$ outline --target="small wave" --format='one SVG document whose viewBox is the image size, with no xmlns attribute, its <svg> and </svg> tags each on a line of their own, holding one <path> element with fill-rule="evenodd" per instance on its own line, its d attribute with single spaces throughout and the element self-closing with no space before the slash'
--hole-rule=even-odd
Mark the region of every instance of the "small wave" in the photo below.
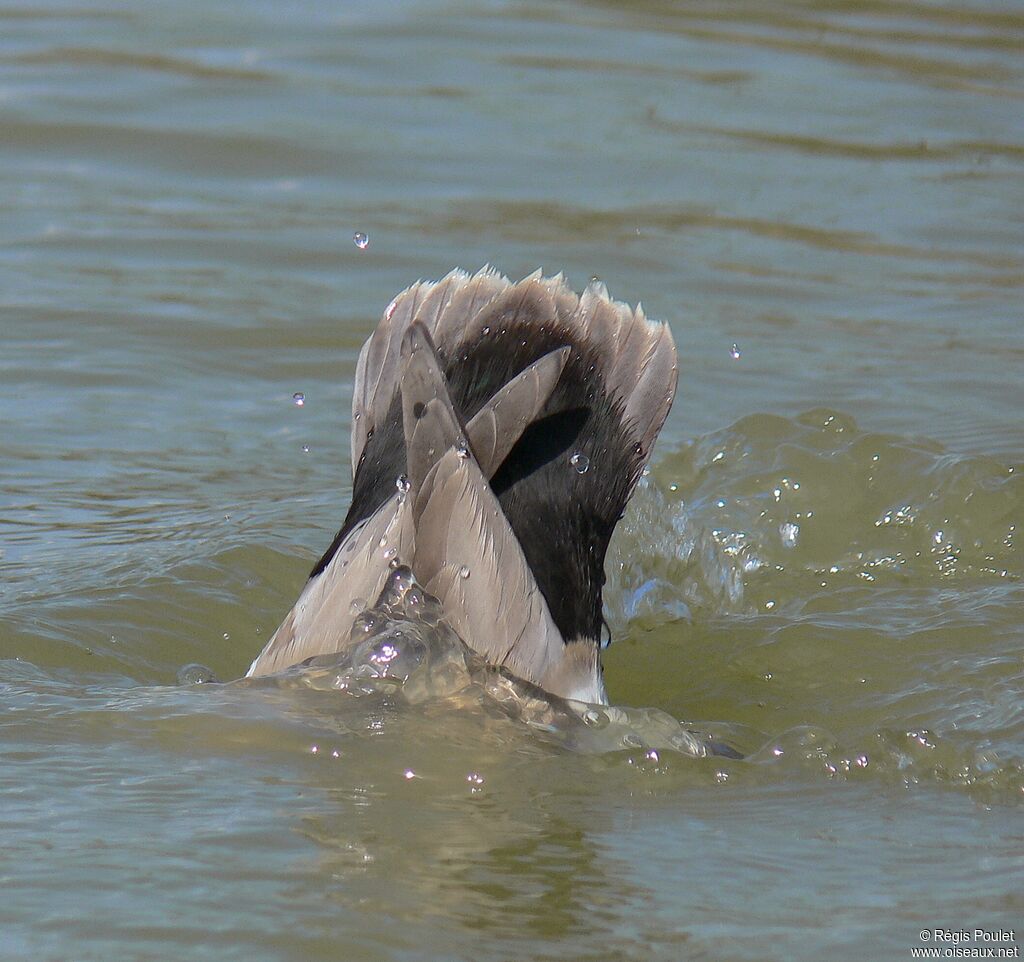
<svg viewBox="0 0 1024 962">
<path fill-rule="evenodd" d="M 259 81 L 271 79 L 273 75 L 269 72 L 248 67 L 231 67 L 210 65 L 198 61 L 152 53 L 132 52 L 98 48 L 58 47 L 30 53 L 20 54 L 2 59 L 18 64 L 52 66 L 89 66 L 143 70 L 174 74 L 207 80 L 230 80 Z"/>
<path fill-rule="evenodd" d="M 763 414 L 747 416 L 726 429 L 702 437 L 663 460 L 639 490 L 612 545 L 606 599 L 612 620 L 620 624 L 645 611 L 686 618 L 698 610 L 710 613 L 770 611 L 787 604 L 802 604 L 822 592 L 857 586 L 942 587 L 1019 586 L 1024 576 L 1024 558 L 1019 531 L 1024 519 L 1024 467 L 995 458 L 951 454 L 936 442 L 865 432 L 846 414 L 817 408 L 792 419 Z"/>
</svg>

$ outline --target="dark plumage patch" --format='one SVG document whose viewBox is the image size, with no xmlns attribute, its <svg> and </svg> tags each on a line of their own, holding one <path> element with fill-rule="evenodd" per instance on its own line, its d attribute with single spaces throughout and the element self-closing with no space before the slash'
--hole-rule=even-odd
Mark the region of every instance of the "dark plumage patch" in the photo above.
<svg viewBox="0 0 1024 962">
<path fill-rule="evenodd" d="M 438 345 L 453 405 L 467 422 L 495 392 L 534 361 L 565 344 L 574 348 L 560 379 L 537 420 L 524 433 L 490 481 L 564 639 L 600 637 L 605 554 L 614 528 L 621 516 L 644 459 L 623 430 L 619 405 L 606 394 L 597 356 L 536 306 L 519 304 L 514 313 L 497 311 L 474 329 L 490 328 L 472 343 Z M 375 512 L 394 493 L 396 479 L 407 471 L 400 400 L 397 391 L 387 416 L 368 439 L 354 476 L 352 504 L 340 532 L 311 574 L 320 574 L 351 529 Z"/>
</svg>

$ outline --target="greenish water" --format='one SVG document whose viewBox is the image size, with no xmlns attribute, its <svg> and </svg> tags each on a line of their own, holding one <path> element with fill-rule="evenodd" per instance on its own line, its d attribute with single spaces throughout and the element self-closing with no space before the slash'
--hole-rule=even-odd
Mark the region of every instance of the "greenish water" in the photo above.
<svg viewBox="0 0 1024 962">
<path fill-rule="evenodd" d="M 0 7 L 0 756 L 0 957 L 7 959 L 907 959 L 923 928 L 1024 928 L 1024 418 L 1024 14 L 1016 4 L 929 2 L 476 2 L 74 4 Z M 200 661 L 225 679 L 240 677 L 289 607 L 348 506 L 348 410 L 356 352 L 391 296 L 414 280 L 488 262 L 515 277 L 542 266 L 581 287 L 593 276 L 672 325 L 681 356 L 680 392 L 647 478 L 621 527 L 609 564 L 607 682 L 612 701 L 729 727 L 750 761 L 576 750 L 450 698 L 414 705 L 293 688 L 174 685 L 180 666 Z"/>
</svg>

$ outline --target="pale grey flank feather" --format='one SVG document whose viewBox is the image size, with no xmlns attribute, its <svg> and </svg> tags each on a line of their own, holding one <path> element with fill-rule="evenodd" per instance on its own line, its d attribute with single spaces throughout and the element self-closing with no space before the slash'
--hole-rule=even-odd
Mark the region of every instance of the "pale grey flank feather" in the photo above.
<svg viewBox="0 0 1024 962">
<path fill-rule="evenodd" d="M 411 556 L 413 530 L 409 501 L 395 497 L 383 505 L 369 518 L 352 531 L 323 571 L 308 581 L 296 603 L 247 672 L 247 677 L 273 674 L 317 655 L 340 651 L 348 645 L 351 627 L 356 615 L 376 601 L 390 572 L 391 558 Z"/>
<path fill-rule="evenodd" d="M 413 570 L 423 587 L 442 602 L 445 618 L 460 637 L 491 662 L 505 667 L 521 678 L 539 685 L 565 654 L 565 646 L 520 547 L 494 495 L 471 455 L 467 457 L 450 448 L 426 479 L 416 503 L 417 551 Z M 599 691 L 587 692 L 599 700 Z"/>
<path fill-rule="evenodd" d="M 438 358 L 426 327 L 417 321 L 410 326 L 403 339 L 401 348 L 402 366 L 401 395 L 408 478 L 411 498 L 415 501 L 426 474 L 449 448 L 457 446 L 468 455 L 468 442 L 464 428 L 450 400 Z"/>
</svg>

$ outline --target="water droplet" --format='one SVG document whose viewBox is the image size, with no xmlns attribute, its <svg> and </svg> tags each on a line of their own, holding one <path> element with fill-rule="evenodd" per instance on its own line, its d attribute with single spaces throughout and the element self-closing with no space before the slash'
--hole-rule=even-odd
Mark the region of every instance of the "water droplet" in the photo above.
<svg viewBox="0 0 1024 962">
<path fill-rule="evenodd" d="M 393 559 L 397 556 L 397 547 L 390 547 L 384 551 L 383 555 L 384 559 L 389 561 Z"/>
<path fill-rule="evenodd" d="M 304 406 L 305 400 L 304 393 L 300 392 L 293 393 L 293 401 L 296 406 Z"/>
<path fill-rule="evenodd" d="M 482 335 L 486 336 L 490 334 L 491 329 L 489 326 L 485 326 L 482 330 Z"/>
<path fill-rule="evenodd" d="M 364 232 L 360 231 L 356 231 L 353 236 L 353 242 L 360 250 L 364 250 L 368 247 L 369 241 L 368 235 Z"/>
<path fill-rule="evenodd" d="M 404 772 L 404 779 L 410 780 L 416 777 L 416 773 L 411 769 L 406 769 Z"/>
<path fill-rule="evenodd" d="M 471 785 L 478 786 L 483 785 L 485 780 L 482 775 L 476 772 L 471 772 L 467 774 L 466 779 Z"/>
<path fill-rule="evenodd" d="M 589 468 L 590 462 L 589 458 L 584 454 L 580 452 L 575 452 L 570 459 L 570 463 L 579 474 L 585 474 Z"/>
<path fill-rule="evenodd" d="M 396 480 L 396 488 L 401 495 L 407 494 L 411 488 L 411 483 L 406 475 L 402 474 Z"/>
<path fill-rule="evenodd" d="M 469 448 L 464 440 L 460 440 L 455 447 L 456 456 L 461 460 L 467 459 L 469 455 Z"/>
<path fill-rule="evenodd" d="M 459 576 L 464 579 L 468 579 L 471 574 L 471 570 L 467 565 L 462 565 L 459 570 Z"/>
<path fill-rule="evenodd" d="M 734 360 L 740 359 L 742 353 L 740 348 L 738 344 L 734 342 L 731 346 L 729 353 L 730 357 Z"/>
<path fill-rule="evenodd" d="M 223 639 L 227 640 L 230 638 L 230 634 L 228 632 L 224 632 L 222 638 L 223 636 Z"/>
<path fill-rule="evenodd" d="M 303 453 L 309 453 L 309 446 L 304 444 L 303 446 L 302 444 L 302 449 Z"/>
<path fill-rule="evenodd" d="M 360 614 L 365 609 L 366 605 L 364 599 L 356 597 L 350 602 L 350 612 L 354 615 Z"/>
</svg>

